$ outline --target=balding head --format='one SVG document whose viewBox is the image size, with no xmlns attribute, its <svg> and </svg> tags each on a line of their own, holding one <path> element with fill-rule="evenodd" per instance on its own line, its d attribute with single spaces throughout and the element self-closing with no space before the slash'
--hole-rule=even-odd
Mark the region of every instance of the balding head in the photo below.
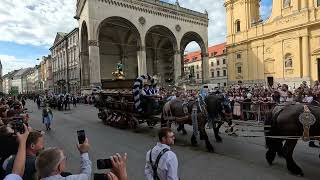
<svg viewBox="0 0 320 180">
<path fill-rule="evenodd" d="M 65 158 L 62 150 L 58 148 L 50 148 L 40 153 L 36 160 L 36 169 L 42 179 L 43 178 L 48 177 L 53 175 L 60 174 L 60 170 L 59 165 Z"/>
</svg>

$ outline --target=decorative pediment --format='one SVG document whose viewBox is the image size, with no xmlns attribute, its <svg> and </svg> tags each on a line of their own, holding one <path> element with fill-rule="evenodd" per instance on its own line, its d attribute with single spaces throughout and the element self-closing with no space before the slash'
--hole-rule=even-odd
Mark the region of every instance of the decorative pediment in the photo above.
<svg viewBox="0 0 320 180">
<path fill-rule="evenodd" d="M 320 55 L 320 48 L 317 49 L 312 52 L 312 55 Z"/>
<path fill-rule="evenodd" d="M 54 45 L 58 43 L 58 42 L 64 38 L 64 37 L 63 33 L 57 33 L 57 34 L 54 41 Z"/>
<path fill-rule="evenodd" d="M 239 74 L 236 75 L 236 79 L 243 79 L 243 78 L 242 74 L 237 73 Z"/>
</svg>

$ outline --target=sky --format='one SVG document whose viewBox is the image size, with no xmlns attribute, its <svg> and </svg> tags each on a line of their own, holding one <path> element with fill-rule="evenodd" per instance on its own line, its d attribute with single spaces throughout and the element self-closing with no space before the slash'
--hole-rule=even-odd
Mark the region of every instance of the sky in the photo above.
<svg viewBox="0 0 320 180">
<path fill-rule="evenodd" d="M 76 4 L 76 0 L 1 0 L 0 11 L 0 57 L 3 67 L 3 72 L 4 74 L 13 70 L 27 67 L 31 67 L 39 63 L 39 59 L 43 56 L 50 54 L 49 49 L 52 45 L 57 32 L 69 32 L 78 25 L 77 21 L 73 18 L 75 14 Z M 225 9 L 223 5 L 224 0 L 179 0 L 180 6 L 201 12 L 208 11 L 209 15 L 209 27 L 208 31 L 209 35 L 209 45 L 212 45 L 224 42 L 226 34 L 226 24 Z M 271 13 L 272 0 L 262 0 L 261 3 L 260 12 L 263 19 L 266 19 Z M 197 50 L 198 46 L 196 43 L 190 43 L 187 48 L 187 51 L 192 51 Z M 162 0 L 171 3 L 175 3 L 177 0 Z"/>
</svg>

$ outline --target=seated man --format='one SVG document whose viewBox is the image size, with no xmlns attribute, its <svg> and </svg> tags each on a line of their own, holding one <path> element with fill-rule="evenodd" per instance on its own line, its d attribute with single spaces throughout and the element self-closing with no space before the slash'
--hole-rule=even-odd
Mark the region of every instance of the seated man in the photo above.
<svg viewBox="0 0 320 180">
<path fill-rule="evenodd" d="M 66 157 L 61 149 L 57 148 L 51 148 L 44 151 L 37 157 L 36 162 L 36 168 L 41 180 L 89 180 L 91 177 L 92 168 L 88 153 L 90 146 L 88 142 L 87 138 L 84 143 L 77 146 L 81 156 L 80 174 L 67 176 L 68 177 L 63 177 L 62 178 L 61 173 L 65 171 L 66 167 Z"/>
<path fill-rule="evenodd" d="M 25 169 L 23 177 L 24 180 L 34 180 L 35 178 L 36 171 L 35 166 L 36 155 L 42 150 L 44 149 L 44 139 L 43 134 L 42 134 L 39 132 L 30 132 L 27 139 L 26 146 L 26 156 Z M 12 156 L 7 159 L 7 164 L 3 164 L 7 166 L 6 167 L 2 167 L 6 170 L 6 174 L 8 174 L 12 173 L 13 164 L 15 160 L 15 156 Z"/>
<path fill-rule="evenodd" d="M 149 85 L 148 84 L 144 84 L 144 88 L 142 89 L 141 94 L 143 96 L 150 96 L 151 94 L 149 87 Z"/>
</svg>

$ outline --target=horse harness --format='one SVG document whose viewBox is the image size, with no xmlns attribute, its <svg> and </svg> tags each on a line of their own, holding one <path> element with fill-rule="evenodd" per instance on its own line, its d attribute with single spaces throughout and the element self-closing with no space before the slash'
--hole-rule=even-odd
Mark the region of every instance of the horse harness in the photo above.
<svg viewBox="0 0 320 180">
<path fill-rule="evenodd" d="M 157 172 L 158 167 L 159 163 L 159 162 L 161 158 L 166 152 L 171 151 L 167 148 L 164 148 L 159 154 L 156 159 L 156 160 L 154 164 L 152 162 L 152 148 L 150 151 L 149 158 L 149 162 L 152 168 L 153 172 L 153 179 L 156 180 L 160 180 L 160 179 Z"/>
<path fill-rule="evenodd" d="M 315 124 L 316 120 L 315 116 L 312 114 L 310 110 L 307 106 L 308 105 L 304 105 L 304 112 L 299 115 L 299 121 L 303 126 L 303 133 L 302 140 L 306 142 L 310 140 L 310 127 Z"/>
</svg>

